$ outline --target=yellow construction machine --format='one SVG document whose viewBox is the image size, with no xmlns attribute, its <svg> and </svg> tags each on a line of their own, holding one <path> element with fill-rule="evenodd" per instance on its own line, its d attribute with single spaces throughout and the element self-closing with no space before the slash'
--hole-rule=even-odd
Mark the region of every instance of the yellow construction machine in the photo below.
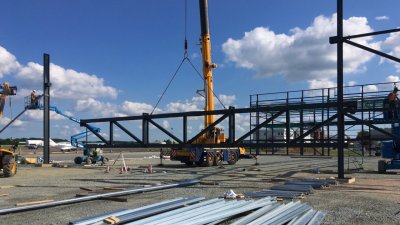
<svg viewBox="0 0 400 225">
<path fill-rule="evenodd" d="M 2 169 L 4 178 L 5 177 L 10 177 L 16 174 L 17 170 L 17 167 L 15 159 L 15 154 L 12 150 L 4 149 L 0 148 L 0 168 Z M 17 86 L 10 86 L 8 82 L 3 83 L 5 84 L 1 85 L 0 86 L 1 91 L 0 92 L 1 96 L 0 103 L 0 119 L 2 118 L 3 112 L 4 107 L 6 102 L 6 97 L 12 95 L 16 95 L 17 90 Z"/>
<path fill-rule="evenodd" d="M 175 160 L 180 161 L 189 165 L 193 164 L 206 166 L 217 165 L 219 162 L 226 161 L 231 165 L 236 163 L 239 158 L 245 154 L 245 148 L 193 148 L 191 149 L 173 149 L 171 153 L 171 160 Z M 214 111 L 214 102 L 213 79 L 212 70 L 218 66 L 211 61 L 211 46 L 208 19 L 208 0 L 199 0 L 201 28 L 201 36 L 202 68 L 204 84 L 205 111 Z M 226 142 L 226 136 L 224 132 L 221 128 L 214 127 L 208 132 L 198 138 L 193 144 L 218 144 Z M 215 122 L 215 115 L 205 115 L 205 121 L 204 126 L 208 127 Z"/>
</svg>

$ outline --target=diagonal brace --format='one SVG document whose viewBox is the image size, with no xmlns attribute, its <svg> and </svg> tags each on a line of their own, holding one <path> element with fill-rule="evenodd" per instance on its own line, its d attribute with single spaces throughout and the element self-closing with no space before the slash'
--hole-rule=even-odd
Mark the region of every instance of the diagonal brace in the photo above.
<svg viewBox="0 0 400 225">
<path fill-rule="evenodd" d="M 141 144 L 143 144 L 143 142 L 128 130 L 126 128 L 116 121 L 112 122 L 127 134 L 131 137 L 137 142 Z"/>
<path fill-rule="evenodd" d="M 236 144 L 240 143 L 241 142 L 252 134 L 257 131 L 261 128 L 275 119 L 281 115 L 286 111 L 283 110 L 278 112 L 266 120 L 254 128 L 252 129 L 241 137 L 236 140 L 235 143 Z"/>
<path fill-rule="evenodd" d="M 396 57 L 390 55 L 374 49 L 370 48 L 354 42 L 349 40 L 344 40 L 344 42 L 351 45 L 362 49 L 376 54 L 391 60 L 396 62 L 400 63 L 400 59 Z"/>
<path fill-rule="evenodd" d="M 159 129 L 160 130 L 176 141 L 181 144 L 182 143 L 183 143 L 180 139 L 175 136 L 170 132 L 155 122 L 151 119 L 149 119 L 149 122 Z"/>
<path fill-rule="evenodd" d="M 189 144 L 191 144 L 201 136 L 206 133 L 212 129 L 218 124 L 228 117 L 229 115 L 229 113 L 225 113 L 227 114 L 222 115 L 220 118 L 210 125 L 204 129 L 199 133 L 187 142 Z"/>
<path fill-rule="evenodd" d="M 337 114 L 336 114 L 332 116 L 323 122 L 319 123 L 311 129 L 289 142 L 294 143 L 304 138 L 313 132 L 317 130 L 317 129 L 326 125 L 329 123 L 330 123 L 337 118 Z"/>
<path fill-rule="evenodd" d="M 378 127 L 367 121 L 363 120 L 360 119 L 350 114 L 346 113 L 345 114 L 346 116 L 356 121 L 358 121 L 365 125 L 366 125 L 380 132 L 393 138 L 397 141 L 400 141 L 400 137 L 391 133 L 388 132 Z"/>
<path fill-rule="evenodd" d="M 87 124 L 83 124 L 83 126 L 84 126 L 88 129 L 94 134 L 102 141 L 106 144 L 108 145 L 110 144 L 104 137 L 99 134 L 97 130 L 96 130 L 91 126 Z"/>
</svg>

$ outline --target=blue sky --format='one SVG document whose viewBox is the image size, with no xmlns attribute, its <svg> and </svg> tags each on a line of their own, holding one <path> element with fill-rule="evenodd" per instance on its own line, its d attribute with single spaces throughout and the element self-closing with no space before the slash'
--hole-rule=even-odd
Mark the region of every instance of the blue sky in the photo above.
<svg viewBox="0 0 400 225">
<path fill-rule="evenodd" d="M 184 0 L 113 1 L 109 0 L 83 1 L 15 0 L 0 2 L 0 78 L 18 86 L 19 92 L 5 108 L 2 126 L 23 109 L 23 96 L 27 96 L 32 89 L 42 90 L 42 76 L 41 68 L 43 53 L 49 53 L 51 57 L 52 105 L 77 118 L 91 118 L 136 115 L 151 111 L 183 57 L 183 45 L 185 33 Z M 335 65 L 336 47 L 328 44 L 329 36 L 335 35 L 335 23 L 336 1 L 306 0 L 302 1 L 288 0 L 276 1 L 254 0 L 209 0 L 209 15 L 213 61 L 219 66 L 214 72 L 214 89 L 225 105 L 248 107 L 250 94 L 336 86 Z M 345 34 L 354 34 L 396 28 L 400 20 L 398 10 L 400 3 L 395 0 L 387 0 L 383 3 L 371 0 L 357 1 L 344 1 Z M 398 81 L 400 66 L 352 47 L 345 47 L 345 84 L 359 84 Z M 184 65 L 158 106 L 157 113 L 199 110 L 203 108 L 201 98 L 195 93 L 204 84 L 188 63 Z M 42 137 L 42 111 L 28 111 L 12 126 L 2 133 L 0 137 Z M 198 0 L 187 0 L 187 35 L 190 60 L 200 69 Z M 362 43 L 400 57 L 400 34 L 395 34 L 356 40 Z M 69 136 L 83 130 L 74 123 L 52 114 L 51 136 L 69 139 Z M 238 131 L 249 130 L 248 118 L 244 115 L 238 120 Z M 172 130 L 174 122 L 161 121 L 164 126 Z M 201 125 L 194 124 L 192 130 L 201 129 Z"/>
</svg>

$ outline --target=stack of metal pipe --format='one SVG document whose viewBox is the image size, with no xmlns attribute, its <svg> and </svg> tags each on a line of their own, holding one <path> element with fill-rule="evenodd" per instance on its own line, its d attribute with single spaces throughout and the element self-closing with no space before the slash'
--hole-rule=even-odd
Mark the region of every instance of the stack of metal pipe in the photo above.
<svg viewBox="0 0 400 225">
<path fill-rule="evenodd" d="M 184 225 L 189 224 L 193 225 L 208 224 L 217 224 L 226 221 L 230 221 L 234 224 L 284 224 L 286 223 L 293 224 L 320 224 L 326 214 L 315 210 L 305 203 L 298 201 L 291 201 L 285 204 L 277 203 L 276 198 L 268 197 L 257 200 L 227 200 L 220 198 L 205 200 L 199 197 L 193 197 L 191 198 L 183 198 L 170 200 L 131 210 L 123 210 L 82 219 L 70 222 L 71 225 L 103 225 L 107 224 L 102 220 L 113 217 L 118 219 L 118 224 L 141 225 Z M 241 215 L 242 217 L 237 220 Z"/>
</svg>

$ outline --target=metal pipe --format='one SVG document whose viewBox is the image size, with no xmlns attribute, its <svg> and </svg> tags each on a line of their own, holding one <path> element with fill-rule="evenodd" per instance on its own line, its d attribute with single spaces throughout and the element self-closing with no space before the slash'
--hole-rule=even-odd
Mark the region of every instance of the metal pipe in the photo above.
<svg viewBox="0 0 400 225">
<path fill-rule="evenodd" d="M 277 225 L 284 224 L 290 221 L 297 216 L 302 214 L 312 208 L 309 205 L 305 204 L 301 204 L 301 205 L 294 207 L 291 208 L 287 210 L 283 213 L 278 216 L 277 216 L 269 221 L 268 222 L 267 224 L 275 224 Z"/>
<path fill-rule="evenodd" d="M 281 190 L 294 191 L 303 192 L 307 194 L 312 193 L 313 193 L 313 188 L 309 185 L 275 185 L 271 187 L 271 190 Z"/>
<path fill-rule="evenodd" d="M 300 204 L 299 200 L 298 202 L 290 202 L 284 205 L 282 205 L 278 207 L 264 215 L 255 220 L 250 223 L 247 224 L 249 225 L 256 225 L 261 224 L 270 219 L 278 215 L 286 210 L 291 207 L 295 205 L 296 205 Z"/>
<path fill-rule="evenodd" d="M 187 204 L 189 204 L 203 200 L 204 200 L 204 197 L 193 197 L 188 199 L 184 199 L 174 203 L 170 203 L 166 205 L 162 206 L 154 207 L 148 209 L 142 210 L 135 212 L 122 215 L 121 214 L 118 218 L 120 219 L 120 224 L 134 221 L 140 219 L 155 215 L 161 213 L 181 207 Z M 96 223 L 96 225 L 106 225 L 109 223 L 99 222 L 101 223 Z"/>
<path fill-rule="evenodd" d="M 69 224 L 72 225 L 84 225 L 99 221 L 108 217 L 112 215 L 117 216 L 122 215 L 127 213 L 145 209 L 162 205 L 181 200 L 182 198 L 177 198 L 175 199 L 169 200 L 149 205 L 134 209 L 128 210 L 127 209 L 123 210 L 119 210 L 114 212 L 102 214 L 94 216 L 84 218 L 74 221 L 70 221 Z"/>
<path fill-rule="evenodd" d="M 272 204 L 271 202 L 264 202 L 266 203 L 252 204 L 246 204 L 246 205 L 239 208 L 221 211 L 219 213 L 215 213 L 212 215 L 206 216 L 202 216 L 194 221 L 192 219 L 190 222 L 191 225 L 197 225 L 206 224 L 212 222 L 216 220 L 225 219 L 233 216 L 239 214 L 263 207 L 267 205 Z M 185 223 L 179 223 L 179 225 L 183 225 L 187 224 L 187 222 Z"/>
<path fill-rule="evenodd" d="M 51 207 L 61 205 L 71 204 L 81 202 L 89 201 L 99 199 L 105 197 L 114 197 L 127 195 L 132 194 L 159 190 L 171 188 L 188 186 L 196 184 L 200 182 L 199 180 L 189 180 L 180 182 L 177 183 L 164 185 L 144 188 L 136 189 L 131 189 L 120 191 L 101 194 L 71 199 L 57 201 L 46 203 L 24 206 L 9 208 L 4 209 L 0 209 L 0 215 L 31 210 Z"/>
<path fill-rule="evenodd" d="M 192 222 L 205 217 L 209 217 L 213 214 L 218 213 L 229 210 L 235 207 L 239 207 L 249 203 L 248 202 L 242 201 L 229 201 L 227 202 L 222 202 L 224 206 L 219 206 L 207 207 L 203 207 L 203 209 L 199 211 L 196 210 L 191 212 L 190 214 L 185 215 L 181 215 L 178 217 L 172 220 L 163 221 L 162 223 L 157 223 L 158 225 L 177 224 L 187 224 L 187 220 L 190 219 L 192 225 Z"/>
<path fill-rule="evenodd" d="M 300 225 L 307 224 L 309 222 L 316 212 L 314 209 L 311 209 L 302 215 L 300 215 L 292 220 L 288 225 Z"/>
<path fill-rule="evenodd" d="M 121 209 L 112 212 L 108 212 L 106 213 L 100 214 L 93 216 L 82 218 L 78 220 L 74 221 L 70 221 L 69 224 L 70 225 L 80 225 L 87 224 L 93 222 L 99 221 L 108 217 L 114 215 L 121 213 L 124 213 L 128 210 L 126 209 Z"/>
<path fill-rule="evenodd" d="M 279 207 L 279 204 L 277 203 L 273 203 L 273 204 L 262 207 L 264 208 L 259 209 L 252 213 L 231 224 L 232 225 L 246 225 L 254 220 L 267 213 Z"/>
<path fill-rule="evenodd" d="M 189 210 L 197 209 L 203 206 L 209 206 L 219 201 L 221 201 L 221 199 L 214 198 L 216 199 L 212 199 L 195 204 L 185 207 L 171 211 L 167 212 L 157 215 L 154 216 L 129 223 L 129 225 L 137 225 L 148 224 L 152 222 L 156 222 L 157 220 L 164 219 L 174 216 L 176 216 L 179 212 L 181 216 L 183 212 L 191 211 Z"/>
<path fill-rule="evenodd" d="M 320 211 L 318 211 L 313 217 L 308 224 L 309 225 L 319 225 L 321 223 L 324 218 L 326 214 Z"/>
</svg>

